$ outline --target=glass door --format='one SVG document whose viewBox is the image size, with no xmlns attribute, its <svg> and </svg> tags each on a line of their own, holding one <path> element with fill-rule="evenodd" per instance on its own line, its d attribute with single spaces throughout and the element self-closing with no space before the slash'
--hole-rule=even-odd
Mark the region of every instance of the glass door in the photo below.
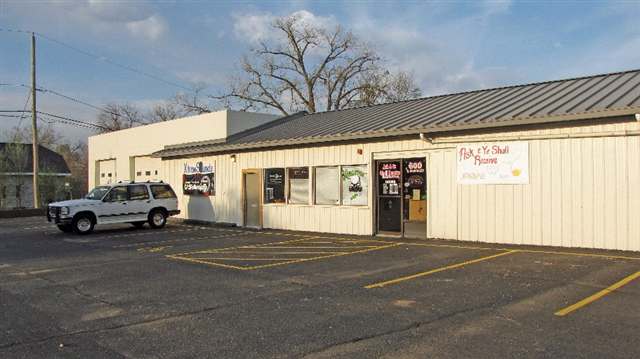
<svg viewBox="0 0 640 359">
<path fill-rule="evenodd" d="M 403 232 L 405 237 L 412 238 L 426 238 L 426 222 L 427 208 L 426 185 L 426 162 L 425 158 L 410 158 L 408 159 L 403 159 Z"/>
<path fill-rule="evenodd" d="M 426 158 L 407 158 L 409 159 L 385 160 L 376 162 L 377 178 L 376 202 L 377 208 L 377 232 L 381 234 L 399 235 L 410 238 L 426 238 L 427 199 L 426 186 Z"/>
<path fill-rule="evenodd" d="M 378 227 L 378 232 L 384 234 L 402 234 L 402 195 L 401 191 L 402 185 L 402 164 L 401 160 L 377 161 L 377 175 L 378 179 L 377 198 L 378 219 L 377 223 Z"/>
</svg>

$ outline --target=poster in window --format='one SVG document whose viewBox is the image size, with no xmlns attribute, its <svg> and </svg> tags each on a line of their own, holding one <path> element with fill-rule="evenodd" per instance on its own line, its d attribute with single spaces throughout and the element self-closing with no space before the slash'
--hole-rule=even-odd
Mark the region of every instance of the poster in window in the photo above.
<svg viewBox="0 0 640 359">
<path fill-rule="evenodd" d="M 378 163 L 378 194 L 381 196 L 400 196 L 401 180 L 402 176 L 401 163 L 400 161 L 382 161 Z"/>
<path fill-rule="evenodd" d="M 308 204 L 309 200 L 309 167 L 297 167 L 288 169 L 289 179 L 289 203 L 294 204 Z"/>
<path fill-rule="evenodd" d="M 425 158 L 412 158 L 404 160 L 404 190 L 403 190 L 405 199 L 418 200 L 426 200 L 426 165 Z"/>
<path fill-rule="evenodd" d="M 191 196 L 211 196 L 215 195 L 215 167 L 211 164 L 205 164 L 202 162 L 198 162 L 194 164 L 184 163 L 183 180 L 183 194 Z"/>
<path fill-rule="evenodd" d="M 265 203 L 285 203 L 285 172 L 284 168 L 271 168 L 269 169 L 265 169 L 264 186 L 264 199 Z"/>
<path fill-rule="evenodd" d="M 343 166 L 341 175 L 342 181 L 342 205 L 367 205 L 368 201 L 368 182 L 367 165 L 361 165 L 359 166 Z"/>
</svg>

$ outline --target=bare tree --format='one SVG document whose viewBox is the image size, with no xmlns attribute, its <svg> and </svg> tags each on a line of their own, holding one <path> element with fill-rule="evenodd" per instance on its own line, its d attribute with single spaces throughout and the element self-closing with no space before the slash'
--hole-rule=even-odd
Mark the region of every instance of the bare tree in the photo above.
<svg viewBox="0 0 640 359">
<path fill-rule="evenodd" d="M 71 192 L 73 198 L 78 198 L 86 194 L 88 190 L 88 147 L 86 142 L 79 141 L 75 143 L 65 143 L 61 144 L 56 147 L 56 152 L 63 156 L 71 172 L 71 176 L 68 180 L 70 185 Z"/>
<path fill-rule="evenodd" d="M 276 19 L 272 25 L 278 37 L 270 41 L 263 41 L 242 59 L 240 74 L 231 80 L 228 90 L 222 95 L 214 98 L 224 101 L 227 106 L 237 103 L 244 109 L 261 109 L 274 110 L 286 115 L 301 110 L 312 112 L 350 107 L 360 103 L 369 104 L 385 100 L 386 93 L 390 92 L 388 74 L 381 66 L 382 61 L 377 53 L 339 25 L 329 28 L 309 23 L 299 16 L 293 15 Z M 410 87 L 417 88 L 412 82 Z"/>
<path fill-rule="evenodd" d="M 102 132 L 109 132 L 134 127 L 145 122 L 142 112 L 134 105 L 127 103 L 123 104 L 111 103 L 105 106 L 103 111 L 98 114 L 97 124 L 105 129 L 99 130 Z"/>
<path fill-rule="evenodd" d="M 183 116 L 194 115 L 212 112 L 212 106 L 204 100 L 203 92 L 207 86 L 202 83 L 194 85 L 192 91 L 188 93 L 183 92 L 176 94 L 172 101 L 179 109 L 179 113 Z"/>
</svg>

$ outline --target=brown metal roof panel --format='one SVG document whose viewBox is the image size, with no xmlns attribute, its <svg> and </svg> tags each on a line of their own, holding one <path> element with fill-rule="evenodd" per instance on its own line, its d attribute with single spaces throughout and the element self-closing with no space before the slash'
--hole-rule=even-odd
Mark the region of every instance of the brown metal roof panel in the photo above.
<svg viewBox="0 0 640 359">
<path fill-rule="evenodd" d="M 499 90 L 487 92 L 487 96 L 477 99 L 463 107 L 457 109 L 444 116 L 438 121 L 433 124 L 437 126 L 444 124 L 454 124 L 458 122 L 463 123 L 467 120 L 471 120 L 478 117 L 475 115 L 487 106 L 490 106 L 504 98 L 509 94 L 511 89 L 501 89 Z"/>
<path fill-rule="evenodd" d="M 473 115 L 467 118 L 462 120 L 462 122 L 467 123 L 474 121 L 478 122 L 490 119 L 494 117 L 492 115 L 499 111 L 510 103 L 517 101 L 520 98 L 524 96 L 529 92 L 535 89 L 535 86 L 522 86 L 516 88 L 507 96 L 501 99 L 497 100 L 493 103 L 489 104 Z"/>
<path fill-rule="evenodd" d="M 566 81 L 561 85 L 548 92 L 536 101 L 532 101 L 531 103 L 527 103 L 521 110 L 512 115 L 515 117 L 533 117 L 541 113 L 543 113 L 566 97 L 571 95 L 581 84 L 579 81 Z"/>
<path fill-rule="evenodd" d="M 506 101 L 501 104 L 496 109 L 491 112 L 486 114 L 481 117 L 477 117 L 464 122 L 468 124 L 477 123 L 494 119 L 498 119 L 504 117 L 504 113 L 512 112 L 526 102 L 532 97 L 538 94 L 554 83 L 545 83 L 540 85 L 530 85 L 526 86 L 527 90 L 518 94 L 517 96 Z"/>
<path fill-rule="evenodd" d="M 561 113 L 575 113 L 580 111 L 579 108 L 584 108 L 590 105 L 594 100 L 594 96 L 598 97 L 598 94 L 605 90 L 615 81 L 620 77 L 620 74 L 616 74 L 611 76 L 597 76 L 602 81 L 598 81 L 591 85 L 578 96 L 564 106 L 560 109 Z"/>
<path fill-rule="evenodd" d="M 590 101 L 583 102 L 584 108 L 580 111 L 587 111 L 600 109 L 607 108 L 606 104 L 612 101 L 616 96 L 612 95 L 620 90 L 624 91 L 624 86 L 633 80 L 634 76 L 638 74 L 632 74 L 626 73 L 621 75 L 617 79 L 612 82 L 606 87 L 590 98 Z"/>
<path fill-rule="evenodd" d="M 632 99 L 632 94 L 638 91 L 638 87 L 640 86 L 640 72 L 638 72 L 621 86 L 620 86 L 614 91 L 609 94 L 606 99 L 602 102 L 601 106 L 605 108 L 615 108 L 627 106 L 628 102 Z"/>
</svg>

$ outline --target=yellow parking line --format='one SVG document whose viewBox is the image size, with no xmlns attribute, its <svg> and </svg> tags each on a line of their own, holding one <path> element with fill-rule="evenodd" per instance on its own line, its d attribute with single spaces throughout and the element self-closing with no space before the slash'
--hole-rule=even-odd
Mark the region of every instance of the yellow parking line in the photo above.
<svg viewBox="0 0 640 359">
<path fill-rule="evenodd" d="M 341 253 L 329 255 L 313 257 L 301 259 L 294 260 L 284 259 L 288 261 L 284 262 L 250 267 L 246 267 L 244 268 L 252 270 L 256 269 L 260 269 L 282 265 L 289 264 L 305 262 L 315 260 L 337 257 L 368 252 L 388 248 L 397 246 L 400 244 L 391 244 L 389 245 L 376 247 L 374 248 L 369 248 L 345 253 Z"/>
<path fill-rule="evenodd" d="M 171 255 L 167 255 L 166 258 L 196 263 L 208 265 L 241 270 L 247 270 L 247 268 L 245 267 L 229 265 L 201 260 L 194 259 L 176 256 Z"/>
<path fill-rule="evenodd" d="M 376 248 L 380 246 L 264 246 L 259 248 L 276 249 L 280 249 L 278 248 L 287 249 L 294 249 L 298 248 L 303 249 L 326 249 L 357 248 Z"/>
<path fill-rule="evenodd" d="M 476 263 L 480 262 L 511 254 L 519 251 L 517 250 L 512 250 L 500 253 L 463 262 L 439 268 L 415 274 L 386 281 L 372 284 L 365 286 L 366 289 L 379 288 L 409 280 L 425 276 L 444 271 L 459 268 L 467 265 Z"/>
<path fill-rule="evenodd" d="M 213 260 L 220 260 L 239 261 L 288 261 L 301 259 L 303 258 L 233 258 L 217 257 L 213 257 L 211 258 L 202 258 L 200 259 Z"/>
<path fill-rule="evenodd" d="M 517 249 L 517 251 L 524 253 L 535 253 L 559 255 L 563 255 L 585 257 L 592 257 L 610 259 L 635 260 L 640 260 L 640 257 L 614 255 L 591 253 L 570 252 L 564 251 L 534 250 L 536 249 Z M 413 243 L 399 242 L 403 245 L 414 246 L 437 247 L 457 248 L 464 249 L 491 250 L 507 251 L 511 248 L 495 247 L 488 247 L 472 246 L 458 245 L 440 244 L 418 243 Z"/>
<path fill-rule="evenodd" d="M 578 302 L 565 308 L 560 310 L 555 313 L 556 316 L 564 316 L 585 306 L 588 305 L 597 300 L 628 284 L 634 280 L 640 277 L 640 271 L 635 273 L 608 287 Z"/>
</svg>

